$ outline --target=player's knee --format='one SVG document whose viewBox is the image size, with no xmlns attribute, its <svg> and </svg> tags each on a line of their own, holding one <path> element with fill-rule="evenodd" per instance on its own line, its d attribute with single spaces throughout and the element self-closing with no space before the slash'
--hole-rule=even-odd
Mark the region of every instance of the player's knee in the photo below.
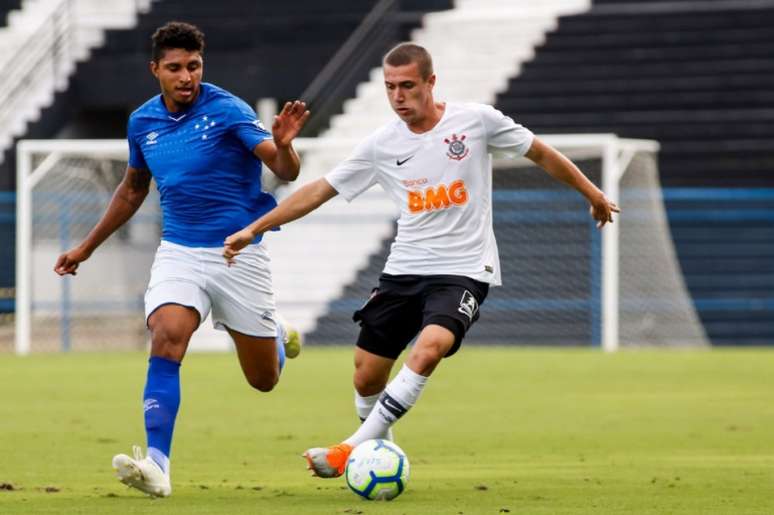
<svg viewBox="0 0 774 515">
<path fill-rule="evenodd" d="M 278 382 L 279 378 L 279 373 L 273 374 L 265 374 L 249 376 L 247 378 L 248 384 L 253 388 L 264 393 L 272 391 Z"/>
<path fill-rule="evenodd" d="M 367 396 L 374 395 L 383 391 L 386 385 L 386 381 L 380 377 L 375 377 L 361 370 L 356 370 L 353 379 L 354 386 L 357 392 L 362 396 Z"/>
<path fill-rule="evenodd" d="M 153 331 L 151 336 L 153 345 L 160 346 L 175 346 L 184 345 L 187 341 L 186 336 L 178 332 L 169 330 L 165 328 L 161 328 Z"/>
<path fill-rule="evenodd" d="M 425 339 L 413 348 L 407 361 L 410 368 L 416 372 L 425 375 L 431 373 L 440 362 L 449 350 L 449 343 L 446 338 L 436 338 L 433 337 Z"/>
<path fill-rule="evenodd" d="M 186 347 L 190 336 L 169 326 L 161 325 L 152 329 L 151 337 L 152 343 L 152 355 L 159 356 L 167 359 L 178 360 L 181 358 L 181 352 L 184 353 Z"/>
<path fill-rule="evenodd" d="M 416 362 L 422 365 L 422 368 L 429 367 L 434 367 L 439 363 L 446 353 L 445 346 L 438 344 L 430 344 L 422 346 L 421 348 L 415 348 L 411 355 L 412 361 Z"/>
<path fill-rule="evenodd" d="M 429 358 L 440 361 L 454 344 L 454 335 L 450 333 L 446 334 L 437 334 L 423 342 L 423 344 L 419 346 L 418 350 Z"/>
</svg>

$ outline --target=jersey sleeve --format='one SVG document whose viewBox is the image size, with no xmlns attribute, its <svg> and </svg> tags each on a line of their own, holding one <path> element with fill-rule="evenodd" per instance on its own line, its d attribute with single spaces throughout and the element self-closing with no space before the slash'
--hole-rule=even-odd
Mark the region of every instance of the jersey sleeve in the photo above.
<svg viewBox="0 0 774 515">
<path fill-rule="evenodd" d="M 528 129 L 517 123 L 510 117 L 505 115 L 500 111 L 489 105 L 481 105 L 479 111 L 486 131 L 488 148 L 494 153 L 513 157 L 522 156 L 526 154 L 530 148 L 534 139 L 534 134 Z"/>
<path fill-rule="evenodd" d="M 258 119 L 254 111 L 243 101 L 235 99 L 228 110 L 228 128 L 232 133 L 251 153 L 256 145 L 268 139 L 272 139 L 271 133 L 265 129 L 263 125 Z"/>
<path fill-rule="evenodd" d="M 328 183 L 349 202 L 378 182 L 377 181 L 376 167 L 374 166 L 372 137 L 359 144 L 348 158 L 343 161 L 325 176 Z"/>
<path fill-rule="evenodd" d="M 148 169 L 143 153 L 137 138 L 136 120 L 134 118 L 130 117 L 127 127 L 127 136 L 129 151 L 128 165 L 133 168 L 138 169 Z"/>
</svg>

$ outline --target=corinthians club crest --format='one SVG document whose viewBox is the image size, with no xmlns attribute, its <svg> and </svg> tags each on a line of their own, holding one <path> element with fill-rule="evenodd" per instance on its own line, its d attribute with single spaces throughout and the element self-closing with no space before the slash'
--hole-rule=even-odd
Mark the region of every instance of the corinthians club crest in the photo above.
<svg viewBox="0 0 774 515">
<path fill-rule="evenodd" d="M 469 154 L 469 148 L 465 145 L 464 141 L 467 137 L 464 135 L 458 136 L 454 133 L 450 139 L 445 137 L 444 142 L 449 145 L 447 155 L 451 159 L 460 161 Z"/>
</svg>

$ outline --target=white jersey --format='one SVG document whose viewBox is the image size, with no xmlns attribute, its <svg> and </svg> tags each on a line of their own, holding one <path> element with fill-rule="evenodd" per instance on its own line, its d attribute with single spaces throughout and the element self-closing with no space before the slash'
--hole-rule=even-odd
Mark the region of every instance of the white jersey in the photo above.
<svg viewBox="0 0 774 515">
<path fill-rule="evenodd" d="M 358 145 L 351 156 L 326 175 L 326 179 L 336 191 L 350 201 L 375 184 L 379 184 L 400 209 L 397 234 L 384 270 L 386 274 L 459 275 L 494 285 L 501 284 L 500 264 L 492 224 L 492 189 L 490 151 L 522 156 L 530 149 L 534 136 L 530 131 L 489 105 L 447 103 L 442 117 L 433 129 L 421 134 L 412 133 L 406 124 L 399 119 L 384 126 Z"/>
</svg>

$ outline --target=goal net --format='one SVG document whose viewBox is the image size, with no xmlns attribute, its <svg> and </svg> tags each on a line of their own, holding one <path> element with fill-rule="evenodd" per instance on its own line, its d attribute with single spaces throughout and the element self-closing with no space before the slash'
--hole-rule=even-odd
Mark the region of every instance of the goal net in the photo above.
<svg viewBox="0 0 774 515">
<path fill-rule="evenodd" d="M 143 298 L 154 253 L 160 237 L 160 211 L 155 188 L 135 216 L 114 234 L 78 269 L 76 277 L 69 276 L 59 277 L 53 270 L 57 257 L 63 252 L 81 242 L 103 214 L 126 169 L 127 147 L 124 141 L 72 142 L 61 140 L 20 142 L 17 180 L 17 280 L 16 351 L 78 350 L 144 348 L 148 338 L 144 327 Z"/>
<path fill-rule="evenodd" d="M 607 350 L 638 346 L 704 346 L 708 342 L 685 284 L 675 252 L 662 197 L 657 164 L 657 146 L 655 142 L 619 139 L 613 136 L 569 135 L 545 138 L 576 163 L 622 210 L 600 231 L 589 215 L 587 202 L 573 190 L 555 180 L 528 160 L 493 159 L 493 194 L 494 226 L 499 248 L 503 273 L 503 287 L 491 289 L 479 322 L 470 333 L 470 339 L 492 343 L 519 343 L 531 345 L 601 345 Z"/>
<path fill-rule="evenodd" d="M 493 189 L 494 225 L 501 256 L 503 287 L 491 289 L 480 320 L 471 331 L 466 342 L 541 345 L 601 345 L 607 350 L 640 345 L 705 345 L 707 340 L 683 281 L 670 236 L 659 185 L 655 143 L 620 139 L 607 134 L 542 137 L 571 158 L 621 206 L 623 213 L 601 231 L 595 228 L 582 197 L 524 160 L 493 159 Z M 143 297 L 160 234 L 161 215 L 155 186 L 133 219 L 110 238 L 79 268 L 77 277 L 59 277 L 52 271 L 57 255 L 81 241 L 103 213 L 126 168 L 126 141 L 55 140 L 21 142 L 18 148 L 17 277 L 16 351 L 23 354 L 32 351 L 145 348 L 148 337 L 144 324 Z M 361 305 L 374 285 L 394 233 L 396 211 L 376 187 L 349 205 L 338 197 L 306 217 L 267 235 L 278 309 L 314 343 L 351 344 L 359 330 L 351 321 L 352 311 Z M 357 142 L 298 139 L 296 143 L 303 165 L 300 183 L 278 187 L 279 198 L 330 169 Z M 224 334 L 214 348 L 229 348 Z"/>
<path fill-rule="evenodd" d="M 662 198 L 657 163 L 658 144 L 650 141 L 620 139 L 613 135 L 549 135 L 540 137 L 569 157 L 623 209 L 614 222 L 599 230 L 589 215 L 587 202 L 575 191 L 552 178 L 528 160 L 493 157 L 493 223 L 500 254 L 503 286 L 491 289 L 481 311 L 481 319 L 466 336 L 466 344 L 569 345 L 601 346 L 607 350 L 639 346 L 704 346 L 708 342 L 685 284 L 674 248 Z M 352 312 L 364 303 L 377 280 L 395 234 L 394 220 L 388 219 L 388 233 L 371 246 L 376 250 L 344 284 L 335 300 L 329 302 L 306 331 L 308 341 L 318 343 L 355 342 L 359 328 L 351 322 Z M 367 241 L 377 231 L 350 221 L 346 229 L 352 240 Z M 371 215 L 374 197 L 356 206 L 342 206 L 340 214 L 356 212 L 358 218 Z M 325 233 L 324 219 L 302 219 L 301 223 L 316 224 L 315 234 Z M 287 248 L 281 259 L 291 259 L 292 250 Z M 282 239 L 281 244 L 289 247 L 293 242 Z M 373 196 L 384 198 L 377 187 Z M 297 291 L 298 298 L 305 298 L 302 290 Z"/>
</svg>

